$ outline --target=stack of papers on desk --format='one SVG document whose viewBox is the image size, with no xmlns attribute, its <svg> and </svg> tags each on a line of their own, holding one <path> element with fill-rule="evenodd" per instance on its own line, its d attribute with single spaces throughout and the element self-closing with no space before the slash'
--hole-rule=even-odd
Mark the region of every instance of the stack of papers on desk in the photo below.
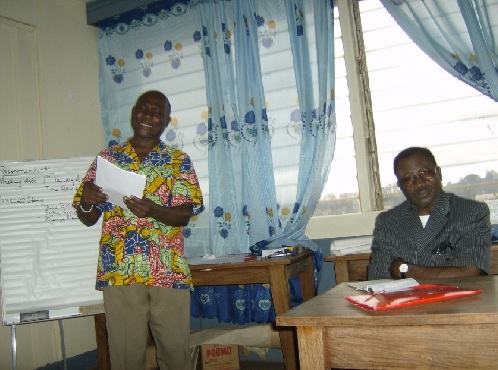
<svg viewBox="0 0 498 370">
<path fill-rule="evenodd" d="M 365 236 L 363 237 L 346 238 L 342 239 L 334 240 L 331 243 L 331 253 L 337 256 L 342 256 L 352 254 L 363 253 L 367 253 L 371 251 L 371 247 L 373 236 Z"/>
<path fill-rule="evenodd" d="M 396 280 L 390 279 L 383 279 L 348 283 L 348 285 L 358 290 L 363 290 L 369 293 L 380 293 L 378 292 L 386 293 L 403 290 L 411 287 L 419 285 L 419 284 L 415 279 L 411 278 Z"/>
</svg>

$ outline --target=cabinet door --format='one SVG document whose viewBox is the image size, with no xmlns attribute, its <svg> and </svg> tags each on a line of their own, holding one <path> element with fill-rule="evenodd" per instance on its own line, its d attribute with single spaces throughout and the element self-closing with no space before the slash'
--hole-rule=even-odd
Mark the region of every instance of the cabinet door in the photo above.
<svg viewBox="0 0 498 370">
<path fill-rule="evenodd" d="M 0 160 L 42 159 L 42 147 L 39 92 L 38 53 L 38 40 L 36 27 L 13 21 L 6 18 L 0 17 L 0 48 L 2 55 L 0 66 Z"/>
</svg>

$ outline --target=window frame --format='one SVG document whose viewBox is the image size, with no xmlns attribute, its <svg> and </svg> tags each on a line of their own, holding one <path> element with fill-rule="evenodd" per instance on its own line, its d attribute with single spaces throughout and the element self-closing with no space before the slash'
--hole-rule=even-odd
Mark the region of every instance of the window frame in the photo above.
<svg viewBox="0 0 498 370">
<path fill-rule="evenodd" d="M 353 127 L 353 137 L 356 156 L 357 175 L 361 212 L 341 215 L 319 216 L 312 216 L 306 230 L 306 235 L 312 239 L 322 239 L 363 235 L 372 235 L 376 217 L 383 208 L 383 201 L 379 170 L 370 92 L 366 62 L 366 54 L 363 42 L 360 14 L 358 0 L 334 0 L 338 11 L 342 35 L 349 93 L 349 98 L 351 109 L 351 119 Z"/>
</svg>

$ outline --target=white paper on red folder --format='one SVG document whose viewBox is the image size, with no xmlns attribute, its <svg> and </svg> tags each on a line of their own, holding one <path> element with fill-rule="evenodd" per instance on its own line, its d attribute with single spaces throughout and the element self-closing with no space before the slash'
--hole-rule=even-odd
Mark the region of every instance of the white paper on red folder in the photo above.
<svg viewBox="0 0 498 370">
<path fill-rule="evenodd" d="M 409 278 L 396 280 L 392 279 L 383 279 L 348 283 L 348 285 L 358 290 L 362 290 L 366 291 L 370 293 L 386 292 L 392 292 L 401 290 L 415 286 L 420 285 L 414 278 Z"/>
<path fill-rule="evenodd" d="M 370 311 L 387 310 L 447 300 L 480 294 L 483 290 L 473 289 L 468 289 L 456 286 L 433 284 L 423 284 L 397 291 L 393 291 L 388 293 L 383 292 L 350 296 L 344 296 L 346 300 L 356 306 Z"/>
</svg>

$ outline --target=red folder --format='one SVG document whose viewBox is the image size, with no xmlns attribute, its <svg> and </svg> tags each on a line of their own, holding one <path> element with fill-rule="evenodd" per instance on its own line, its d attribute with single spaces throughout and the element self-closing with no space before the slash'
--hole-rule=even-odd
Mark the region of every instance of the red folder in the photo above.
<svg viewBox="0 0 498 370">
<path fill-rule="evenodd" d="M 480 294 L 483 290 L 468 289 L 455 286 L 427 284 L 422 284 L 398 291 L 386 293 L 379 292 L 373 294 L 369 294 L 349 296 L 344 297 L 349 302 L 364 309 L 373 311 L 386 310 L 433 302 L 452 299 L 472 295 Z"/>
</svg>

